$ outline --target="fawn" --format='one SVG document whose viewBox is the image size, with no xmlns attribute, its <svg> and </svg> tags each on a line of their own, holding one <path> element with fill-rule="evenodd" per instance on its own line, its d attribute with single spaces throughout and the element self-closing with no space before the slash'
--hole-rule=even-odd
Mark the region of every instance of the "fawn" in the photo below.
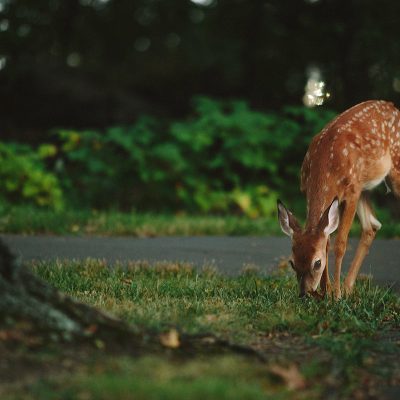
<svg viewBox="0 0 400 400">
<path fill-rule="evenodd" d="M 355 255 L 344 283 L 344 291 L 346 295 L 351 293 L 360 267 L 381 224 L 375 216 L 366 193 L 381 183 L 385 178 L 389 177 L 394 194 L 400 197 L 400 113 L 391 102 L 379 101 L 366 101 L 347 110 L 333 120 L 312 140 L 303 162 L 301 170 L 301 191 L 305 193 L 307 201 L 307 217 L 304 231 L 290 211 L 278 200 L 278 216 L 281 228 L 292 240 L 292 258 L 290 262 L 297 275 L 301 296 L 310 294 L 316 297 L 321 297 L 317 290 L 319 284 L 324 295 L 331 290 L 328 269 L 329 236 L 338 228 L 334 249 L 335 259 L 334 288 L 334 296 L 337 300 L 342 296 L 340 283 L 341 267 L 346 248 L 349 231 L 357 212 L 362 228 L 362 233 Z"/>
</svg>

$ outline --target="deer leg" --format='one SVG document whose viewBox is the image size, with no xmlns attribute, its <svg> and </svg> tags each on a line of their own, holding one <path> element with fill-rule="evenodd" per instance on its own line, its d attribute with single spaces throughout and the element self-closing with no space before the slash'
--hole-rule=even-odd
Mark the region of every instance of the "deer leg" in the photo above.
<svg viewBox="0 0 400 400">
<path fill-rule="evenodd" d="M 375 237 L 376 233 L 381 227 L 381 225 L 374 215 L 368 197 L 366 193 L 362 193 L 357 206 L 357 214 L 360 220 L 362 227 L 362 234 L 355 255 L 344 283 L 345 294 L 348 295 L 351 293 L 360 268 L 365 257 L 368 253 L 371 244 Z"/>
<path fill-rule="evenodd" d="M 397 198 L 400 198 L 400 170 L 398 169 L 392 168 L 392 169 L 389 174 L 390 181 L 394 193 Z"/>
<path fill-rule="evenodd" d="M 328 266 L 329 250 L 329 237 L 328 239 L 326 249 L 326 264 L 321 280 L 321 285 L 322 295 L 325 295 L 331 291 L 331 286 L 330 282 Z"/>
<path fill-rule="evenodd" d="M 335 256 L 334 288 L 334 295 L 335 299 L 341 299 L 341 289 L 340 284 L 341 268 L 344 255 L 346 251 L 348 236 L 356 211 L 357 200 L 357 196 L 348 199 L 344 205 L 344 208 L 341 215 L 338 231 L 335 242 L 335 246 L 334 250 Z"/>
</svg>

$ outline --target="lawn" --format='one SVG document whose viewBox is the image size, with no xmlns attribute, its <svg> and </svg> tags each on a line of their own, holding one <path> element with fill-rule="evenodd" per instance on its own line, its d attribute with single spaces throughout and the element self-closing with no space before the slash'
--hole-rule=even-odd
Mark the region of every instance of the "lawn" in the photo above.
<svg viewBox="0 0 400 400">
<path fill-rule="evenodd" d="M 326 398 L 335 399 L 358 398 L 381 398 L 385 395 L 398 393 L 400 382 L 400 298 L 389 289 L 376 287 L 367 279 L 360 279 L 352 297 L 336 302 L 330 300 L 299 299 L 293 275 L 283 267 L 269 278 L 249 272 L 237 277 L 225 277 L 205 268 L 200 274 L 189 265 L 174 263 L 156 264 L 134 263 L 111 269 L 102 261 L 89 260 L 85 262 L 41 263 L 32 265 L 34 272 L 64 292 L 86 303 L 103 309 L 130 323 L 138 331 L 158 335 L 166 352 L 148 352 L 134 358 L 121 354 L 115 354 L 100 341 L 78 351 L 58 343 L 42 345 L 32 351 L 29 346 L 7 354 L 3 359 L 11 369 L 17 365 L 24 365 L 17 379 L 1 386 L 0 398 L 15 399 L 189 399 L 313 399 Z M 231 344 L 229 348 L 207 352 L 201 347 L 182 352 L 181 342 L 184 337 L 197 337 L 203 344 L 217 340 Z"/>
<path fill-rule="evenodd" d="M 4 208 L 0 207 L 0 233 L 5 233 L 73 235 L 89 235 L 118 236 L 125 235 L 139 237 L 170 236 L 226 235 L 251 235 L 280 234 L 280 229 L 276 219 L 266 218 L 252 219 L 241 216 L 209 216 L 178 214 L 155 214 L 131 212 L 109 211 L 77 210 L 71 209 L 59 212 L 31 207 L 20 207 Z"/>
<path fill-rule="evenodd" d="M 78 235 L 124 236 L 123 235 L 139 237 L 175 236 L 226 235 L 232 236 L 257 235 L 282 235 L 277 219 L 273 217 L 251 218 L 237 215 L 219 216 L 214 215 L 154 214 L 134 212 L 84 210 L 68 209 L 61 212 L 26 206 L 5 207 L 0 205 L 0 233 Z M 382 220 L 383 226 L 378 235 L 381 238 L 393 238 L 400 237 L 400 224 L 387 215 Z M 354 225 L 351 232 L 354 235 L 359 235 L 360 230 L 358 220 Z"/>
</svg>

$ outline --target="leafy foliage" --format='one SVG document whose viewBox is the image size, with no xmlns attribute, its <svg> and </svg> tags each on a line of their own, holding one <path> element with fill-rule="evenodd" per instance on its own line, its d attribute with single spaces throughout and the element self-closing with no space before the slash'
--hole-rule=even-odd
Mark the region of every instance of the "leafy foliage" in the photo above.
<svg viewBox="0 0 400 400">
<path fill-rule="evenodd" d="M 298 190 L 288 187 L 287 182 L 297 181 L 300 163 L 310 137 L 321 129 L 325 123 L 333 117 L 333 112 L 293 107 L 289 107 L 278 113 L 264 113 L 250 109 L 245 101 L 220 101 L 199 97 L 194 100 L 194 115 L 185 120 L 174 122 L 168 125 L 149 117 L 142 117 L 133 126 L 107 128 L 104 132 L 60 130 L 56 132 L 59 141 L 58 172 L 71 202 L 88 206 L 150 209 L 154 211 L 167 210 L 181 210 L 206 213 L 237 213 L 252 217 L 267 216 L 274 212 L 277 195 L 277 191 L 293 194 Z"/>
<path fill-rule="evenodd" d="M 52 173 L 46 170 L 44 158 L 55 155 L 56 149 L 54 145 L 41 145 L 36 152 L 30 146 L 12 143 L 0 143 L 0 179 L 1 183 L 0 190 L 0 200 L 12 203 L 21 203 L 34 204 L 38 206 L 47 206 L 56 209 L 61 209 L 63 205 L 62 191 L 57 177 Z"/>
<path fill-rule="evenodd" d="M 161 130 L 154 119 L 147 117 L 143 117 L 135 125 L 127 127 L 111 127 L 102 133 L 95 131 L 83 131 L 79 132 L 66 130 L 57 131 L 57 136 L 61 142 L 60 151 L 62 157 L 59 161 L 59 174 L 69 194 L 69 200 L 74 203 L 87 205 L 99 208 L 116 206 L 122 208 L 140 207 L 155 210 L 177 208 L 173 185 L 178 175 L 183 172 L 184 162 L 176 144 L 169 141 L 166 133 Z"/>
<path fill-rule="evenodd" d="M 302 107 L 285 108 L 281 113 L 263 113 L 253 110 L 243 101 L 219 102 L 206 98 L 198 98 L 194 101 L 196 117 L 187 121 L 171 124 L 171 135 L 181 147 L 183 152 L 192 162 L 189 166 L 189 174 L 179 192 L 180 197 L 193 207 L 199 207 L 205 211 L 213 210 L 208 199 L 217 198 L 212 204 L 219 204 L 222 211 L 238 209 L 250 216 L 269 215 L 275 207 L 276 190 L 287 192 L 286 181 L 297 181 L 299 166 L 309 139 L 322 128 L 328 120 L 332 118 L 333 113 L 328 111 L 308 110 Z"/>
</svg>

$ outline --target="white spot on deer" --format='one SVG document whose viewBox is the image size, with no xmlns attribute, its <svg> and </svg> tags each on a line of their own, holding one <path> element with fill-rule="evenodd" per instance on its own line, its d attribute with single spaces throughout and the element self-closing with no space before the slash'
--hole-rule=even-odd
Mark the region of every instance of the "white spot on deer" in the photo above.
<svg viewBox="0 0 400 400">
<path fill-rule="evenodd" d="M 347 148 L 344 148 L 342 151 L 343 155 L 345 156 L 349 155 L 347 154 L 349 153 Z"/>
</svg>

